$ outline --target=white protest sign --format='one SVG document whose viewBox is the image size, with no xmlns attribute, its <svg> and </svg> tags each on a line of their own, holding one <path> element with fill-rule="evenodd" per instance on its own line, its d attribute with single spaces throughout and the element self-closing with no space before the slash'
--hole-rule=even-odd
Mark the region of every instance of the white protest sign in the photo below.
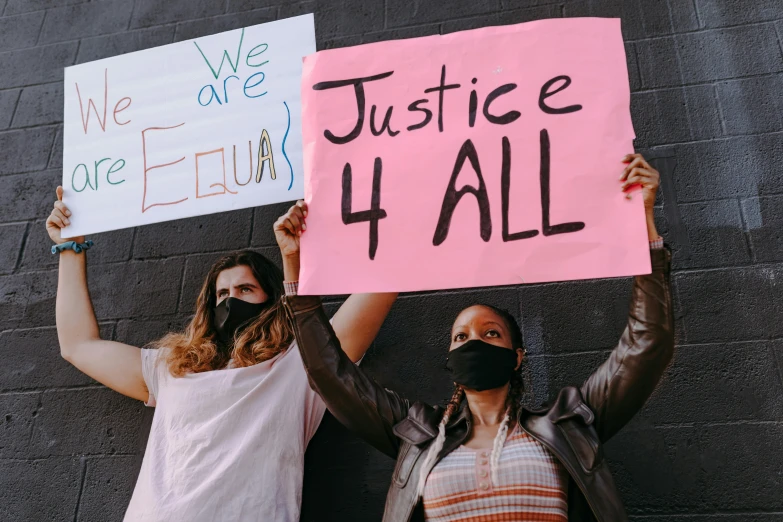
<svg viewBox="0 0 783 522">
<path fill-rule="evenodd" d="M 72 211 L 71 223 L 64 235 L 72 237 L 92 233 L 302 198 L 303 192 L 300 84 L 303 57 L 316 51 L 313 16 L 309 14 L 65 68 L 64 143 L 63 177 L 64 201 Z"/>
</svg>

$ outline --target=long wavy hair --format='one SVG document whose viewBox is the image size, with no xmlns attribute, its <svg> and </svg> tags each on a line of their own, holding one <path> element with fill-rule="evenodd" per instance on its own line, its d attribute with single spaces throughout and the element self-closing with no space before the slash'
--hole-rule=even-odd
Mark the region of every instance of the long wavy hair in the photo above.
<svg viewBox="0 0 783 522">
<path fill-rule="evenodd" d="M 264 256 L 256 252 L 245 250 L 224 256 L 211 267 L 198 297 L 195 315 L 183 332 L 171 332 L 152 345 L 158 348 L 165 348 L 167 352 L 166 363 L 171 374 L 176 377 L 224 368 L 232 359 L 234 367 L 245 367 L 254 365 L 270 359 L 283 352 L 293 342 L 294 334 L 280 299 L 283 294 L 283 274 L 277 266 Z M 247 266 L 273 305 L 264 310 L 258 318 L 235 335 L 232 346 L 226 348 L 220 347 L 218 335 L 213 325 L 217 300 L 216 283 L 219 274 L 223 271 L 238 266 Z"/>
<path fill-rule="evenodd" d="M 513 373 L 509 383 L 509 390 L 505 401 L 506 412 L 493 442 L 493 447 L 490 458 L 490 470 L 492 483 L 498 485 L 497 470 L 500 455 L 511 425 L 518 417 L 519 409 L 521 408 L 524 391 L 524 378 L 522 372 L 522 365 Z M 423 495 L 427 477 L 434 462 L 443 448 L 445 441 L 445 428 L 451 418 L 459 409 L 465 397 L 463 386 L 455 383 L 455 389 L 447 404 L 442 418 L 438 428 L 438 435 L 428 450 L 425 460 L 421 468 L 418 489 L 419 496 Z M 487 304 L 478 304 L 491 310 L 504 320 L 510 333 L 512 349 L 524 349 L 522 332 L 514 316 L 506 310 Z"/>
</svg>

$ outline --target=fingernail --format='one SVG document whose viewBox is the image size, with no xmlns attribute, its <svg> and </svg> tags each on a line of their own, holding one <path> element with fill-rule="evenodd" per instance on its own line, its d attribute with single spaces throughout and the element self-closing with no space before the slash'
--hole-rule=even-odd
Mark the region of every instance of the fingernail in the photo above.
<svg viewBox="0 0 783 522">
<path fill-rule="evenodd" d="M 71 212 L 67 210 L 66 211 L 65 215 L 68 216 L 72 215 L 71 214 Z"/>
<path fill-rule="evenodd" d="M 303 215 L 306 217 L 308 213 L 306 210 L 304 212 L 303 210 Z"/>
<path fill-rule="evenodd" d="M 302 228 L 303 231 L 306 230 L 306 224 L 304 224 L 303 223 Z"/>
</svg>

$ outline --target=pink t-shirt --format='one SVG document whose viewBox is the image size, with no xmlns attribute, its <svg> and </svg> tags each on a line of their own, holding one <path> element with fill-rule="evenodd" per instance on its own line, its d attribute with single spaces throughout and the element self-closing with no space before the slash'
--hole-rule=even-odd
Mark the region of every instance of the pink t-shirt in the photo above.
<svg viewBox="0 0 783 522">
<path fill-rule="evenodd" d="M 293 343 L 285 352 L 272 359 L 250 367 L 222 369 L 175 378 L 169 373 L 162 350 L 142 350 L 143 375 L 150 393 L 147 405 L 157 406 L 142 466 L 131 501 L 125 515 L 125 522 L 246 522 L 254 521 L 299 522 L 305 449 L 321 421 L 325 410 L 324 402 L 310 388 L 297 345 Z"/>
</svg>

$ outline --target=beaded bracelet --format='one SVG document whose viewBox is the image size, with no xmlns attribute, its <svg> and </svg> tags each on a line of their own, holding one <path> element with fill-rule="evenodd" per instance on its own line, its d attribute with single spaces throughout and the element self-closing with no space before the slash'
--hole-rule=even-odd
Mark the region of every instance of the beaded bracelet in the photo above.
<svg viewBox="0 0 783 522">
<path fill-rule="evenodd" d="M 76 253 L 80 253 L 92 247 L 94 243 L 92 240 L 88 240 L 84 243 L 78 243 L 74 241 L 68 241 L 51 247 L 51 254 L 58 254 L 65 250 L 72 250 Z"/>
</svg>

